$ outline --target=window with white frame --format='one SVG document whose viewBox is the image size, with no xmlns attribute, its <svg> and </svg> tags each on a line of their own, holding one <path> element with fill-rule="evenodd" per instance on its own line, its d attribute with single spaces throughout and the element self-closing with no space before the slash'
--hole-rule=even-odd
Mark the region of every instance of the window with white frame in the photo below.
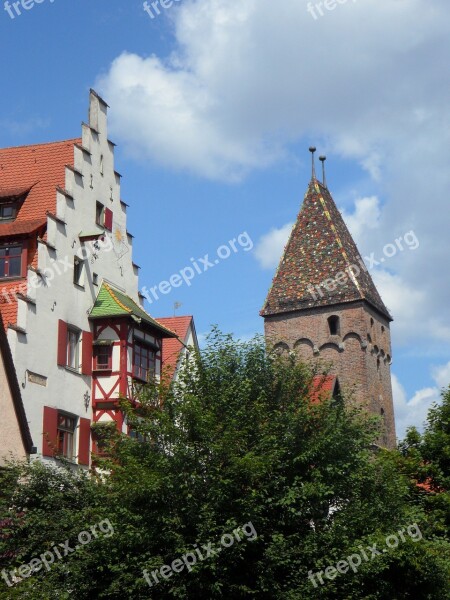
<svg viewBox="0 0 450 600">
<path fill-rule="evenodd" d="M 69 327 L 67 331 L 67 359 L 66 363 L 67 367 L 71 368 L 75 370 L 79 370 L 80 366 L 80 348 L 81 332 L 74 328 Z"/>
</svg>

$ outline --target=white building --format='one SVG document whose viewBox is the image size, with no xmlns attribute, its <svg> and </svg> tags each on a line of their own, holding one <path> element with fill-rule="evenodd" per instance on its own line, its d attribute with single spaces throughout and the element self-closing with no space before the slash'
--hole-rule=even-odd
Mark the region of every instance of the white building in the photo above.
<svg viewBox="0 0 450 600">
<path fill-rule="evenodd" d="M 107 105 L 95 92 L 90 91 L 89 124 L 82 124 L 82 138 L 46 144 L 0 149 L 0 309 L 6 327 L 32 437 L 40 455 L 50 458 L 59 453 L 81 465 L 89 466 L 92 446 L 91 422 L 115 421 L 119 429 L 126 432 L 127 427 L 117 406 L 119 395 L 131 395 L 133 380 L 143 381 L 160 371 L 162 339 L 176 338 L 176 334 L 153 319 L 142 308 L 143 298 L 138 291 L 138 267 L 132 260 L 132 237 L 127 230 L 126 220 L 127 206 L 120 197 L 120 174 L 114 170 L 114 144 L 107 137 Z"/>
</svg>

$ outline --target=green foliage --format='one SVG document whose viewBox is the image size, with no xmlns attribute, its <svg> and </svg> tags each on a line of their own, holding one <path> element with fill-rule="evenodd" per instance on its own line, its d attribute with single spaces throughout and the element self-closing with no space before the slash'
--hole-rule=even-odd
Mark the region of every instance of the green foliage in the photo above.
<svg viewBox="0 0 450 600">
<path fill-rule="evenodd" d="M 100 537 L 54 565 L 50 572 L 39 572 L 10 589 L 3 585 L 4 598 L 74 598 L 82 600 L 92 598 L 237 599 L 438 600 L 448 599 L 449 543 L 423 505 L 415 500 L 403 454 L 372 449 L 379 434 L 377 422 L 355 407 L 331 400 L 313 406 L 309 400 L 312 373 L 303 365 L 266 353 L 262 339 L 242 344 L 213 330 L 207 347 L 201 354 L 192 355 L 177 384 L 146 387 L 142 392 L 138 410 L 124 399 L 122 406 L 136 438 L 103 435 L 102 440 L 109 445 L 109 457 L 98 457 L 98 475 L 85 476 L 66 468 L 58 471 L 37 465 L 3 472 L 4 490 L 0 503 L 0 519 L 12 519 L 0 534 L 0 568 L 10 569 L 31 560 L 56 543 L 76 539 L 79 532 L 107 517 L 116 530 L 112 538 Z M 417 522 L 425 539 L 414 541 L 408 534 L 398 547 L 364 562 L 356 572 L 345 573 L 314 588 L 307 573 L 321 571 L 368 546 L 386 547 L 386 537 Z M 153 571 L 208 543 L 218 544 L 222 536 L 250 523 L 257 533 L 256 539 L 242 535 L 228 548 L 164 580 L 150 588 L 143 576 L 143 570 Z M 411 439 L 411 453 L 418 452 Z"/>
</svg>

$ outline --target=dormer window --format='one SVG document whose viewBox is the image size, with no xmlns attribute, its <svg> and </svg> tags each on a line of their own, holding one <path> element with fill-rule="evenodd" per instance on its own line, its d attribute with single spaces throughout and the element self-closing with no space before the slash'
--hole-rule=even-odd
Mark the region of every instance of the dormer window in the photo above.
<svg viewBox="0 0 450 600">
<path fill-rule="evenodd" d="M 16 217 L 17 209 L 16 204 L 11 203 L 9 204 L 0 205 L 0 221 L 11 221 L 15 219 Z"/>
<path fill-rule="evenodd" d="M 16 218 L 19 210 L 26 198 L 29 190 L 12 190 L 6 191 L 6 190 L 2 193 L 0 190 L 0 223 L 5 222 L 14 221 Z"/>
</svg>

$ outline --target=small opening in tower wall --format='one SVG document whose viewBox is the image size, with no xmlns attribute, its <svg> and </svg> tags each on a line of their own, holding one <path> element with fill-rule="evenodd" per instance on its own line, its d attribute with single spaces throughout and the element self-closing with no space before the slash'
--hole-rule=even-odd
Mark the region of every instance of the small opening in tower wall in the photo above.
<svg viewBox="0 0 450 600">
<path fill-rule="evenodd" d="M 374 323 L 374 319 L 372 318 L 371 317 L 370 322 L 371 327 L 373 327 Z"/>
<path fill-rule="evenodd" d="M 328 318 L 328 322 L 329 330 L 330 335 L 339 335 L 340 333 L 340 322 L 339 317 L 336 316 L 332 316 Z"/>
</svg>

